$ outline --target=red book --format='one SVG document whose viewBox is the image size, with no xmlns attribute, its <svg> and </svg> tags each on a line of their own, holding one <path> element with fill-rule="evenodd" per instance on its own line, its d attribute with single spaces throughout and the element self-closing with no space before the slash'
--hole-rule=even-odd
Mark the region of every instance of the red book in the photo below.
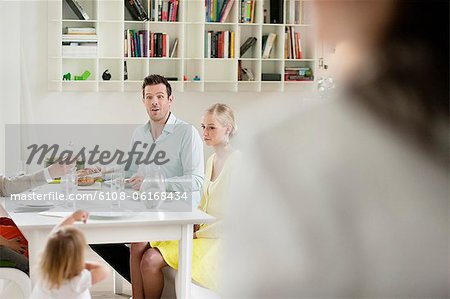
<svg viewBox="0 0 450 299">
<path fill-rule="evenodd" d="M 223 58 L 224 51 L 223 50 L 224 43 L 223 42 L 223 36 L 224 36 L 223 32 L 220 32 L 219 35 L 218 52 L 218 58 Z"/>
<path fill-rule="evenodd" d="M 302 59 L 302 49 L 301 44 L 300 33 L 298 32 L 297 36 L 298 52 L 298 59 Z"/>
<path fill-rule="evenodd" d="M 131 57 L 135 57 L 136 56 L 135 53 L 135 43 L 134 34 L 134 30 L 130 30 L 130 34 L 131 46 Z"/>
<path fill-rule="evenodd" d="M 162 57 L 167 57 L 166 40 L 167 36 L 164 32 L 162 35 Z"/>
<path fill-rule="evenodd" d="M 152 32 L 150 32 L 150 53 L 149 57 L 154 57 L 155 52 L 154 51 L 154 33 Z"/>
<path fill-rule="evenodd" d="M 177 16 L 178 4 L 178 0 L 173 0 L 173 5 L 172 14 L 171 21 L 176 22 L 177 20 Z"/>
</svg>

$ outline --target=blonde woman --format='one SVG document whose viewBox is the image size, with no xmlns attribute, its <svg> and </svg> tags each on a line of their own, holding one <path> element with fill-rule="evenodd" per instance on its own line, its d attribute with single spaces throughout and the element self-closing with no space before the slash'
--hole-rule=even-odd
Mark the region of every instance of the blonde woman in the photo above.
<svg viewBox="0 0 450 299">
<path fill-rule="evenodd" d="M 232 166 L 236 153 L 229 141 L 236 131 L 236 125 L 232 109 L 224 104 L 215 104 L 206 110 L 202 118 L 203 139 L 205 144 L 214 148 L 214 152 L 207 161 L 205 179 L 203 187 L 203 193 L 200 208 L 207 213 L 219 219 L 222 217 L 222 205 L 228 188 Z M 160 298 L 164 285 L 164 280 L 162 269 L 167 266 L 178 269 L 178 241 L 163 241 L 165 242 L 132 243 L 130 262 L 133 298 Z M 195 225 L 194 234 L 192 277 L 198 284 L 217 291 L 217 254 L 221 238 L 220 220 L 212 224 Z"/>
<path fill-rule="evenodd" d="M 89 290 L 92 285 L 107 278 L 109 274 L 109 269 L 106 265 L 84 261 L 84 252 L 87 245 L 84 236 L 80 230 L 70 225 L 77 221 L 87 222 L 88 213 L 80 210 L 75 212 L 54 229 L 49 238 L 40 263 L 40 267 L 42 278 L 35 287 L 32 294 L 31 299 L 57 298 L 66 299 L 70 298 L 75 299 L 87 299 L 91 298 Z"/>
</svg>

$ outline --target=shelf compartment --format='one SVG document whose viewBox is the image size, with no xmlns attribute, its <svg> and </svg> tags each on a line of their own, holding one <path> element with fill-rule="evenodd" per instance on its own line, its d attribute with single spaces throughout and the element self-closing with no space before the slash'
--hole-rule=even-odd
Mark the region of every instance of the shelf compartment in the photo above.
<svg viewBox="0 0 450 299">
<path fill-rule="evenodd" d="M 111 75 L 111 81 L 121 81 L 123 78 L 123 68 L 122 59 L 99 59 L 99 65 L 98 80 L 101 82 L 107 82 L 109 81 L 104 81 L 102 77 L 104 71 L 108 70 Z"/>
<path fill-rule="evenodd" d="M 239 53 L 239 57 L 244 58 L 242 59 L 253 58 L 259 59 L 261 56 L 261 28 L 256 26 L 246 26 L 242 27 L 242 25 L 239 29 L 240 34 L 238 34 L 239 38 L 238 39 L 238 44 L 239 44 L 237 48 Z M 240 48 L 246 41 L 246 40 L 251 37 L 255 37 L 256 38 L 256 42 L 245 52 L 243 56 L 240 52 Z"/>
<path fill-rule="evenodd" d="M 136 59 L 132 59 L 124 58 L 124 64 L 126 61 L 128 80 L 131 81 L 139 81 L 143 80 L 143 78 L 149 74 L 147 63 L 147 60 L 143 59 L 138 60 Z"/>
<path fill-rule="evenodd" d="M 205 4 L 203 0 L 201 1 L 193 0 L 195 1 L 189 0 L 187 1 L 181 1 L 184 3 L 185 7 L 186 17 L 186 21 L 193 22 L 201 22 L 201 23 L 205 22 Z"/>
<path fill-rule="evenodd" d="M 182 66 L 181 62 L 178 60 L 150 60 L 149 63 L 149 67 L 148 74 L 158 74 L 168 78 L 177 78 L 179 82 L 180 81 L 182 80 L 182 70 L 181 66 Z"/>
<path fill-rule="evenodd" d="M 98 55 L 101 57 L 123 57 L 124 46 L 123 42 L 124 38 L 124 33 L 122 29 L 122 24 L 116 23 L 101 23 L 97 25 L 98 47 Z"/>
<path fill-rule="evenodd" d="M 115 0 L 113 1 L 98 1 L 98 18 L 99 22 L 108 21 L 114 21 L 118 22 L 119 21 L 122 23 L 124 19 L 124 11 L 123 9 L 124 5 L 124 1 L 118 2 L 120 1 Z"/>
<path fill-rule="evenodd" d="M 261 79 L 261 64 L 259 60 L 239 60 L 238 63 L 237 67 L 237 72 L 240 72 L 239 68 L 243 68 L 249 70 L 253 76 L 253 80 L 251 81 L 260 81 Z M 241 82 L 252 82 L 250 81 L 244 80 L 245 78 L 240 77 L 242 78 L 238 81 Z"/>
<path fill-rule="evenodd" d="M 121 1 L 121 5 L 119 6 L 123 7 L 124 16 L 124 20 L 127 21 L 134 21 L 139 22 L 143 22 L 145 21 L 134 20 L 132 16 L 128 10 L 124 2 L 125 1 Z M 149 9 L 148 0 L 140 0 L 141 3 L 148 17 L 149 17 Z M 113 2 L 115 1 L 110 1 Z"/>
<path fill-rule="evenodd" d="M 185 29 L 185 57 L 196 58 L 202 58 L 203 60 L 204 54 L 204 39 L 203 26 L 199 25 L 187 25 Z M 199 31 L 203 33 L 199 35 Z"/>
<path fill-rule="evenodd" d="M 237 81 L 237 60 L 216 60 L 212 59 L 205 61 L 204 69 L 205 73 L 204 78 L 201 78 L 205 81 L 225 81 L 223 82 Z"/>
<path fill-rule="evenodd" d="M 302 54 L 301 58 L 297 58 L 295 59 L 307 60 L 311 60 L 315 59 L 315 48 L 314 46 L 316 42 L 314 36 L 314 32 L 310 28 L 304 27 L 291 27 L 291 30 L 288 30 L 289 26 L 286 26 L 285 29 L 286 33 L 284 37 L 283 42 L 287 45 L 285 42 L 286 38 L 293 39 L 289 37 L 289 32 L 292 31 L 294 36 L 294 42 L 296 42 L 295 32 L 299 35 L 300 46 Z M 289 58 L 285 55 L 285 59 L 293 59 Z"/>
<path fill-rule="evenodd" d="M 67 73 L 71 74 L 71 81 L 62 81 L 65 83 L 81 83 L 79 84 L 85 83 L 88 81 L 96 81 L 97 75 L 97 59 L 62 59 L 62 73 L 59 79 L 62 80 L 62 76 Z M 79 76 L 83 74 L 87 69 L 91 74 L 87 80 L 74 80 L 74 76 Z"/>
<path fill-rule="evenodd" d="M 283 59 L 284 57 L 284 27 L 282 26 L 276 26 L 278 27 L 270 26 L 263 26 L 262 29 L 261 38 L 260 36 L 261 41 L 260 45 L 261 57 L 263 57 L 263 36 L 267 35 L 267 36 L 272 33 L 276 34 L 276 37 L 271 51 L 270 52 L 269 59 Z"/>
</svg>

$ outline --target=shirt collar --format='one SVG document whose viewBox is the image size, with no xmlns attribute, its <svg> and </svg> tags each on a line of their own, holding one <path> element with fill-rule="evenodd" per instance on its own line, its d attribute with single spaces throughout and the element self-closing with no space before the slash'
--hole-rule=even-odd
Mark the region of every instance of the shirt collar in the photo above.
<svg viewBox="0 0 450 299">
<path fill-rule="evenodd" d="M 172 133 L 174 129 L 174 125 L 176 124 L 177 119 L 175 115 L 171 112 L 169 112 L 169 117 L 163 129 L 163 132 L 170 133 Z M 146 125 L 146 130 L 149 132 L 151 132 L 151 127 L 150 120 L 149 120 Z"/>
<path fill-rule="evenodd" d="M 171 111 L 170 114 L 165 126 L 164 127 L 163 131 L 167 132 L 168 133 L 172 133 L 174 129 L 174 126 L 176 123 L 177 118 L 176 117 Z"/>
</svg>

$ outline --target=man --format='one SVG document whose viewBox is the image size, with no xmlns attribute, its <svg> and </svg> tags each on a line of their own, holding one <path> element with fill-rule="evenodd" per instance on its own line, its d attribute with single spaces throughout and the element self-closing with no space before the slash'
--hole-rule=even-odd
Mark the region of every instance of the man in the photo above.
<svg viewBox="0 0 450 299">
<path fill-rule="evenodd" d="M 200 202 L 200 192 L 204 178 L 203 143 L 197 130 L 191 125 L 177 118 L 170 110 L 173 100 L 172 90 L 168 80 L 159 75 L 150 75 L 145 78 L 142 87 L 142 101 L 149 117 L 149 121 L 135 130 L 132 137 L 131 147 L 146 152 L 153 150 L 149 149 L 154 145 L 153 153 L 156 157 L 158 152 L 163 153 L 164 157 L 160 158 L 158 162 L 165 162 L 156 167 L 154 163 L 147 165 L 138 162 L 146 156 L 146 153 L 140 158 L 136 156 L 134 162 L 129 171 L 134 174 L 130 181 L 134 189 L 138 189 L 144 180 L 145 172 L 159 170 L 165 174 L 166 180 L 166 191 L 173 191 L 186 192 L 188 199 L 192 199 L 192 203 L 195 208 Z M 92 249 L 108 262 L 118 273 L 130 282 L 129 249 L 125 244 L 97 244 L 90 245 Z"/>
</svg>

